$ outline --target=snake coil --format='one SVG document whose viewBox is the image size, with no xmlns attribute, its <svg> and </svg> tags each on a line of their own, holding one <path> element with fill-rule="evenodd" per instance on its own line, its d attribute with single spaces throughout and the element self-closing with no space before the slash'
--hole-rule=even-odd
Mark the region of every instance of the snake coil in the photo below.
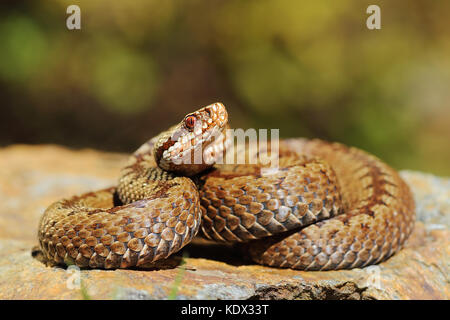
<svg viewBox="0 0 450 320">
<path fill-rule="evenodd" d="M 229 141 L 217 139 L 228 127 L 228 113 L 222 103 L 215 103 L 187 115 L 182 122 L 145 143 L 131 156 L 128 164 L 122 171 L 117 187 L 87 193 L 55 202 L 44 213 L 39 224 L 38 236 L 41 249 L 48 259 L 59 264 L 75 264 L 81 267 L 114 269 L 139 266 L 166 258 L 189 243 L 201 228 L 204 237 L 217 241 L 244 242 L 249 255 L 255 262 L 269 266 L 308 270 L 331 270 L 361 267 L 382 262 L 400 249 L 413 229 L 415 219 L 413 198 L 408 187 L 396 171 L 377 158 L 359 149 L 319 140 L 293 139 L 281 141 L 279 169 L 264 175 L 261 165 L 214 165 Z M 195 161 L 200 153 L 203 158 L 201 162 Z"/>
</svg>

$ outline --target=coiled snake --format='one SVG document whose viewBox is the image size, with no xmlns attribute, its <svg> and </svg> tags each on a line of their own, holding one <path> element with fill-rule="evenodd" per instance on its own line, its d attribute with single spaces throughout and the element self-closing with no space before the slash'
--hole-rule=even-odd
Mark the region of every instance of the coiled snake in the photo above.
<svg viewBox="0 0 450 320">
<path fill-rule="evenodd" d="M 130 158 L 128 165 L 123 169 L 117 187 L 88 193 L 59 201 L 48 207 L 40 220 L 38 234 L 40 247 L 48 259 L 60 264 L 75 264 L 81 267 L 114 269 L 138 266 L 166 258 L 190 242 L 200 229 L 205 237 L 218 241 L 244 242 L 248 253 L 255 262 L 270 266 L 309 270 L 328 270 L 361 267 L 383 261 L 399 250 L 413 229 L 415 217 L 413 200 L 409 189 L 397 172 L 375 157 L 355 148 L 318 140 L 294 139 L 281 141 L 279 168 L 270 174 L 263 174 L 262 165 L 213 165 L 230 141 L 216 138 L 228 128 L 227 111 L 221 103 L 215 103 L 186 116 L 181 123 L 145 143 Z M 200 162 L 195 158 L 201 150 L 203 157 Z"/>
</svg>

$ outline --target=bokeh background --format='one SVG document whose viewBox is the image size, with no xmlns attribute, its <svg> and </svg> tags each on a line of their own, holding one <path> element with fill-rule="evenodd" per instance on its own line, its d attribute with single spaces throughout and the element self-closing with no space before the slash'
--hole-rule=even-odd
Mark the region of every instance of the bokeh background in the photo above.
<svg viewBox="0 0 450 320">
<path fill-rule="evenodd" d="M 184 114 L 206 104 L 221 100 L 228 107 L 233 128 L 280 128 L 281 137 L 306 136 L 338 141 L 370 151 L 397 168 L 415 169 L 450 176 L 450 19 L 450 1 L 401 0 L 391 1 L 343 0 L 339 1 L 233 0 L 135 0 L 131 1 L 103 0 L 49 0 L 45 1 L 3 1 L 0 5 L 0 145 L 54 143 L 76 148 L 87 147 L 111 151 L 131 152 L 147 139 L 180 120 Z M 366 29 L 366 9 L 371 3 L 381 6 L 382 30 Z M 66 7 L 75 3 L 81 7 L 81 30 L 69 31 L 66 27 Z"/>
</svg>

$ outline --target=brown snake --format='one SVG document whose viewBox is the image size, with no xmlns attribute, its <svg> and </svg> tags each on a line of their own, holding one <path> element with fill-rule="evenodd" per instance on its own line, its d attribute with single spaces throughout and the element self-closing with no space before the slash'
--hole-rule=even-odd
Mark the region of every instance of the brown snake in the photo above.
<svg viewBox="0 0 450 320">
<path fill-rule="evenodd" d="M 190 242 L 200 229 L 205 237 L 218 241 L 243 242 L 248 253 L 255 262 L 270 266 L 309 270 L 327 270 L 362 267 L 383 261 L 399 250 L 413 229 L 415 219 L 413 198 L 408 187 L 395 171 L 377 158 L 359 149 L 318 140 L 294 139 L 281 141 L 279 167 L 275 172 L 264 174 L 259 165 L 213 165 L 226 147 L 224 140 L 214 138 L 228 127 L 228 117 L 224 105 L 216 103 L 187 115 L 182 122 L 148 141 L 131 156 L 128 165 L 123 169 L 117 187 L 88 193 L 59 201 L 48 207 L 40 220 L 38 234 L 41 249 L 49 260 L 61 264 L 75 264 L 81 267 L 114 269 L 139 266 L 166 258 Z M 201 150 L 206 151 L 200 163 L 194 159 Z"/>
</svg>

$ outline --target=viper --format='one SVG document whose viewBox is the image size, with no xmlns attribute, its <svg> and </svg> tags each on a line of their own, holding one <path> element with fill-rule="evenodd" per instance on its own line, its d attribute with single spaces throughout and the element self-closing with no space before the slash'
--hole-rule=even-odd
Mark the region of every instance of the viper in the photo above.
<svg viewBox="0 0 450 320">
<path fill-rule="evenodd" d="M 331 270 L 361 267 L 382 262 L 401 249 L 413 229 L 415 218 L 414 202 L 409 188 L 396 171 L 375 156 L 356 148 L 315 139 L 294 138 L 280 141 L 278 167 L 266 171 L 268 164 L 222 164 L 223 156 L 232 141 L 225 133 L 229 127 L 227 110 L 222 103 L 214 103 L 185 116 L 181 122 L 148 141 L 132 154 L 126 166 L 122 170 L 117 186 L 60 200 L 48 207 L 39 221 L 38 236 L 40 246 L 46 258 L 58 264 L 75 264 L 81 267 L 113 269 L 135 267 L 165 259 L 188 244 L 199 231 L 206 238 L 222 242 L 243 243 L 244 253 L 257 263 L 269 266 L 306 270 Z"/>
</svg>

